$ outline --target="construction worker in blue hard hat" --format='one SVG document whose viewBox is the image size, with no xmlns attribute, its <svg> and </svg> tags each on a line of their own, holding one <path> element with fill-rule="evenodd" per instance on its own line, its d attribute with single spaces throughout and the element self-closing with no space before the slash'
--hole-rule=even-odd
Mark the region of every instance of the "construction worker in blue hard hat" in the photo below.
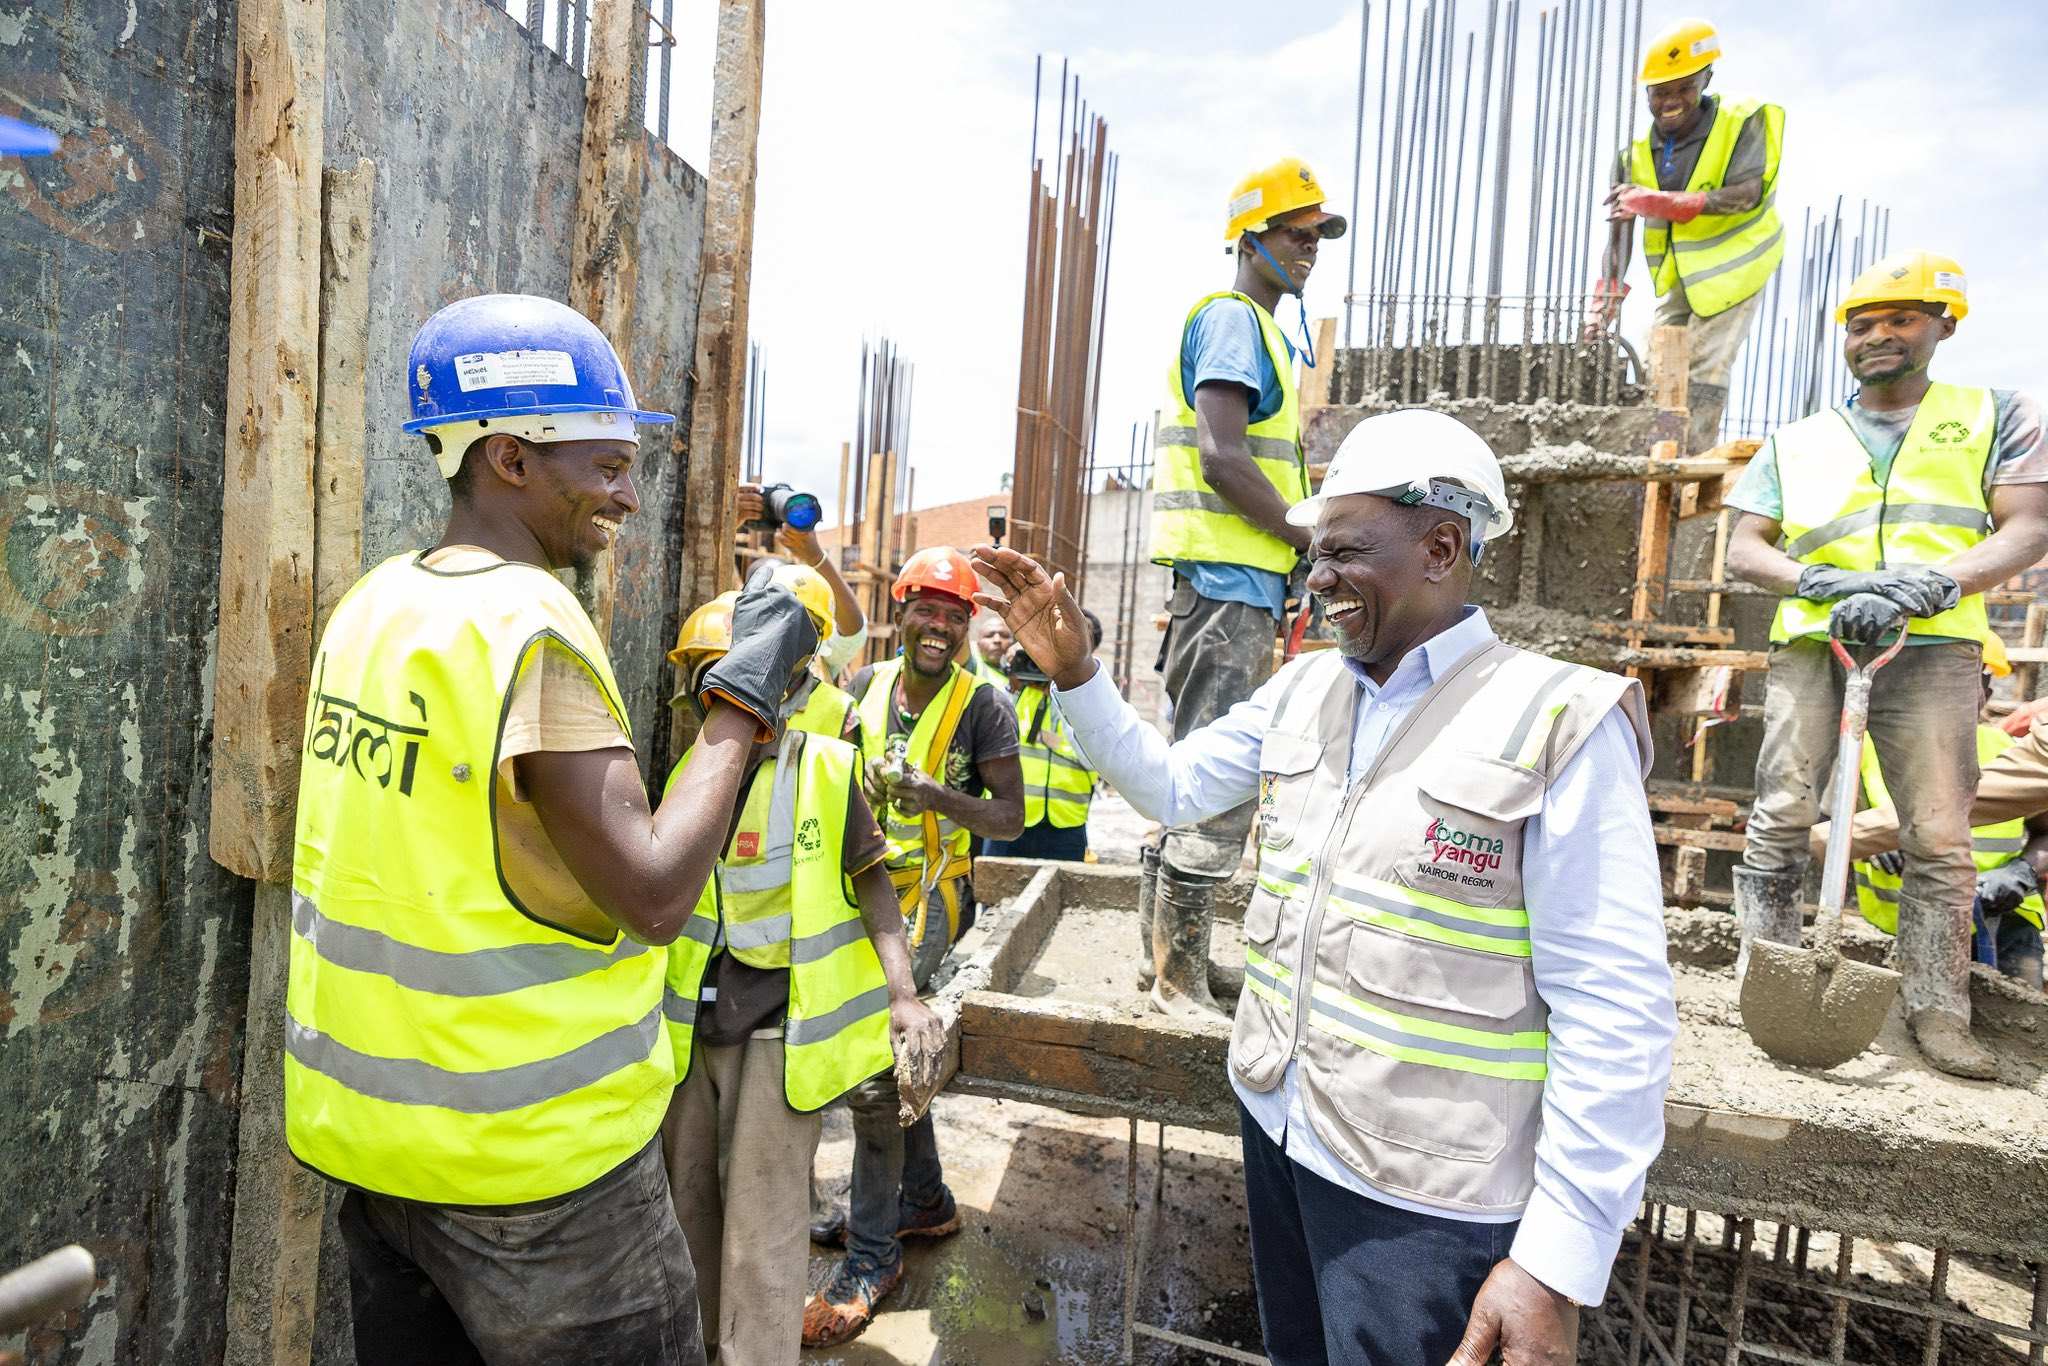
<svg viewBox="0 0 2048 1366">
<path fill-rule="evenodd" d="M 1159 664 L 1177 738 L 1201 729 L 1251 693 L 1273 670 L 1273 645 L 1288 594 L 1288 581 L 1308 543 L 1308 530 L 1288 523 L 1287 510 L 1309 494 L 1294 366 L 1295 352 L 1274 317 L 1284 295 L 1301 296 L 1323 242 L 1343 236 L 1346 220 L 1324 209 L 1325 192 L 1306 163 L 1289 157 L 1254 172 L 1238 183 L 1224 208 L 1224 243 L 1235 264 L 1233 287 L 1199 298 L 1186 316 L 1168 373 L 1168 401 L 1158 432 L 1150 558 L 1174 573 Z M 1208 945 L 1215 890 L 1238 868 L 1255 813 L 1250 803 L 1197 824 L 1172 828 L 1142 852 L 1140 982 L 1156 1009 L 1183 1016 L 1223 1018 L 1207 979 Z"/>
<path fill-rule="evenodd" d="M 1864 647 L 1906 636 L 1906 647 L 1872 680 L 1868 732 L 1896 809 L 1906 858 L 1897 901 L 1897 948 L 1908 1023 L 1924 1057 L 1939 1070 L 1980 1079 L 1996 1075 L 1996 1058 L 1972 1033 L 1967 969 L 1976 883 L 1969 812 L 1981 771 L 1975 724 L 1988 617 L 1983 594 L 2039 562 L 2048 549 L 2048 447 L 2040 404 L 2022 393 L 1937 381 L 1929 373 L 1936 351 L 1970 310 L 1962 265 L 1930 251 L 1907 251 L 1882 259 L 1855 279 L 1837 308 L 1848 370 L 1859 386 L 1849 402 L 1778 428 L 1752 460 L 1725 501 L 1741 513 L 1730 535 L 1726 564 L 1732 575 L 1782 596 L 1774 619 L 1756 800 L 1733 883 L 1746 969 L 1749 941 L 1799 942 L 1803 877 L 1835 754 L 1844 680 L 1828 638 Z"/>
<path fill-rule="evenodd" d="M 779 744 L 757 741 L 717 875 L 698 898 L 692 928 L 670 946 L 665 1009 L 680 1078 L 661 1131 L 676 1212 L 690 1244 L 712 1360 L 738 1364 L 794 1362 L 800 1352 L 806 1295 L 810 1173 L 825 1107 L 871 1077 L 896 1087 L 892 1062 L 934 1085 L 945 1031 L 917 994 L 902 915 L 886 861 L 889 847 L 861 789 L 858 751 L 840 738 L 847 710 L 817 704 L 820 695 L 852 700 L 806 671 L 793 679 L 783 707 L 790 717 Z M 677 701 L 695 705 L 696 681 L 731 650 L 737 594 L 725 594 L 690 614 L 672 656 L 685 680 Z M 762 566 L 801 600 L 822 637 L 832 630 L 835 603 L 825 580 L 808 566 Z M 668 780 L 673 788 L 691 760 L 687 754 Z"/>
<path fill-rule="evenodd" d="M 604 641 L 555 571 L 590 565 L 638 508 L 636 426 L 673 420 L 640 408 L 611 344 L 575 310 L 541 297 L 490 294 L 446 306 L 419 330 L 403 373 L 412 419 L 449 483 L 452 510 L 436 545 L 395 555 L 366 574 L 337 605 L 316 650 L 298 797 L 284 1075 L 288 1145 L 301 1162 L 346 1186 L 339 1224 L 349 1246 L 356 1349 L 361 1359 L 392 1363 L 703 1362 L 691 1258 L 671 1204 L 657 1133 L 677 1076 L 662 1010 L 667 943 L 695 933 L 693 914 L 718 857 L 756 738 L 773 734 L 789 681 L 816 649 L 817 627 L 790 589 L 762 581 L 734 603 L 734 647 L 695 681 L 706 718 L 677 797 L 651 811 Z"/>
<path fill-rule="evenodd" d="M 1645 44 L 1639 74 L 1651 120 L 1642 137 L 1621 151 L 1614 165 L 1609 234 L 1599 279 L 1588 303 L 1588 333 L 1596 337 L 1619 318 L 1634 220 L 1643 219 L 1645 263 L 1658 297 L 1655 323 L 1688 329 L 1689 449 L 1703 450 L 1714 445 L 1728 394 L 1732 366 L 1783 251 L 1782 228 L 1774 206 L 1783 139 L 1784 109 L 1772 103 L 1707 94 L 1722 47 L 1714 26 L 1702 19 L 1681 19 L 1666 27 Z"/>
</svg>

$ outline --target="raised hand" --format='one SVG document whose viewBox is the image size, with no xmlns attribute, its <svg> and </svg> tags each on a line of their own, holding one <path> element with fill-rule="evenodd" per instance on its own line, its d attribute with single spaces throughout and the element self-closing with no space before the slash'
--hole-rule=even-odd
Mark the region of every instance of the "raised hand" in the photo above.
<svg viewBox="0 0 2048 1366">
<path fill-rule="evenodd" d="M 1044 669 L 1058 688 L 1073 688 L 1087 682 L 1095 672 L 1089 627 L 1062 574 L 1048 575 L 1043 565 L 1013 549 L 981 545 L 971 551 L 984 589 L 975 595 L 976 604 L 999 612 L 1019 645 Z"/>
</svg>

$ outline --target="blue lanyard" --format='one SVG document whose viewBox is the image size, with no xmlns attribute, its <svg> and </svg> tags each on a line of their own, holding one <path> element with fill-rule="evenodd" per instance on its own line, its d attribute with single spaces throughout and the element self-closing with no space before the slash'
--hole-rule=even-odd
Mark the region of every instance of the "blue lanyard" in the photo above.
<svg viewBox="0 0 2048 1366">
<path fill-rule="evenodd" d="M 1301 294 L 1301 286 L 1296 284 L 1291 275 L 1270 253 L 1255 234 L 1251 239 L 1256 250 L 1282 279 L 1288 283 L 1288 292 L 1297 297 L 1301 338 L 1300 350 L 1309 369 L 1314 369 L 1317 363 L 1306 319 L 1305 302 Z"/>
</svg>

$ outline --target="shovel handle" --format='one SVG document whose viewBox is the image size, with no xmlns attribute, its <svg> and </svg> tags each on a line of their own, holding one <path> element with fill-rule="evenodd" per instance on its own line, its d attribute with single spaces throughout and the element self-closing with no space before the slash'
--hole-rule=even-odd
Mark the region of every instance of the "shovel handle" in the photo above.
<svg viewBox="0 0 2048 1366">
<path fill-rule="evenodd" d="M 1815 928 L 1817 949 L 1833 953 L 1841 933 L 1856 794 L 1874 674 L 1897 656 L 1907 641 L 1903 629 L 1896 639 L 1869 663 L 1859 663 L 1839 638 L 1828 638 L 1834 654 L 1847 673 L 1830 804 L 1829 836 L 1824 860 L 1820 901 Z"/>
</svg>

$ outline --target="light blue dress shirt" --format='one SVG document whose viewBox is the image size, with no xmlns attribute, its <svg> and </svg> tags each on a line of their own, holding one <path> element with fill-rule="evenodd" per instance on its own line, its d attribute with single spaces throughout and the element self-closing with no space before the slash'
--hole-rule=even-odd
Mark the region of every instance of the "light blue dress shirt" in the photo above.
<svg viewBox="0 0 2048 1366">
<path fill-rule="evenodd" d="M 1663 928 L 1661 881 L 1642 779 L 1646 761 L 1630 722 L 1616 710 L 1603 719 L 1552 783 L 1540 811 L 1524 826 L 1522 869 L 1536 987 L 1549 1009 L 1550 1043 L 1532 1197 L 1510 1249 L 1511 1258 L 1546 1285 L 1582 1304 L 1601 1300 L 1623 1232 L 1638 1211 L 1646 1171 L 1664 1141 L 1663 1106 L 1677 1021 Z M 1174 826 L 1250 801 L 1257 793 L 1260 740 L 1289 673 L 1285 670 L 1213 724 L 1171 746 L 1124 701 L 1100 669 L 1086 685 L 1057 694 L 1071 733 L 1093 767 L 1142 815 Z M 1405 654 L 1384 685 L 1375 684 L 1355 661 L 1346 661 L 1360 689 L 1347 783 L 1368 769 L 1391 733 L 1445 668 L 1495 638 L 1482 610 L 1469 607 L 1460 622 Z M 1303 1111 L 1291 1061 L 1279 1086 L 1264 1094 L 1232 1082 L 1253 1120 L 1299 1164 L 1326 1180 L 1369 1198 L 1439 1217 L 1487 1223 L 1494 1220 L 1414 1204 L 1375 1187 L 1343 1163 L 1316 1137 Z"/>
</svg>

